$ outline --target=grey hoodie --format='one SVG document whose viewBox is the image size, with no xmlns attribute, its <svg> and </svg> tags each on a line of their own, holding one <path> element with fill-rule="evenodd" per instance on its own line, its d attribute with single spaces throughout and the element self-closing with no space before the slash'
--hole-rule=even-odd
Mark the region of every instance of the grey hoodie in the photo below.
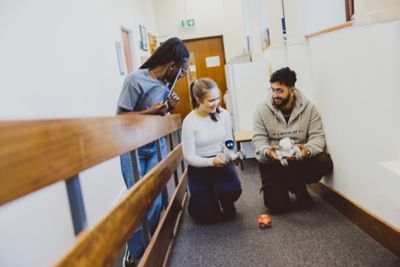
<svg viewBox="0 0 400 267">
<path fill-rule="evenodd" d="M 272 97 L 270 94 L 266 101 L 257 105 L 253 124 L 253 137 L 252 142 L 255 148 L 257 160 L 264 163 L 268 161 L 268 159 L 263 152 L 267 149 L 270 149 L 272 145 L 277 145 L 280 139 L 287 137 L 293 139 L 295 144 L 303 144 L 311 153 L 312 157 L 324 150 L 325 146 L 325 136 L 320 115 L 316 108 L 302 93 L 295 89 L 296 101 L 289 120 L 287 124 L 282 113 L 273 103 Z"/>
</svg>

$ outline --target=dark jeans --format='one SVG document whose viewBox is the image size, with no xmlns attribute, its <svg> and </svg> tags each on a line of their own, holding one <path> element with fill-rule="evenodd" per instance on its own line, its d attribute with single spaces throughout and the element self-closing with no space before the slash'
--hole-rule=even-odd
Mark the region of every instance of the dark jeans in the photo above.
<svg viewBox="0 0 400 267">
<path fill-rule="evenodd" d="M 242 191 L 241 186 L 235 167 L 231 165 L 228 165 L 224 167 L 209 167 L 199 168 L 191 166 L 188 166 L 188 178 L 190 197 L 188 210 L 190 215 L 199 223 L 214 223 L 221 219 L 221 215 L 225 215 L 232 218 L 236 213 L 234 203 L 240 196 Z"/>
<path fill-rule="evenodd" d="M 291 190 L 296 196 L 297 201 L 303 199 L 301 198 L 309 197 L 306 188 L 306 184 L 315 183 L 319 181 L 324 176 L 332 173 L 333 167 L 333 163 L 329 154 L 323 152 L 313 157 L 298 161 L 288 161 L 289 165 L 285 167 L 281 165 L 279 161 L 270 161 L 267 163 L 260 163 L 260 171 L 264 201 L 265 206 L 269 208 L 273 212 L 282 212 L 287 211 L 290 207 L 290 201 L 288 191 Z"/>
</svg>

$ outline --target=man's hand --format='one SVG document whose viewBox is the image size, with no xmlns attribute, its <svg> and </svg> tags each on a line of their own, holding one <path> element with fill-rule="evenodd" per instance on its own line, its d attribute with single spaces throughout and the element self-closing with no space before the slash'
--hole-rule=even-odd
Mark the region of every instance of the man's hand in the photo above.
<svg viewBox="0 0 400 267">
<path fill-rule="evenodd" d="M 308 157 L 309 151 L 303 144 L 299 144 L 295 145 L 299 148 L 301 154 L 301 158 L 304 159 Z"/>
<path fill-rule="evenodd" d="M 168 110 L 167 109 L 167 105 L 162 102 L 159 102 L 148 109 L 146 110 L 145 111 L 146 114 L 155 115 L 164 115 L 166 114 Z"/>
<path fill-rule="evenodd" d="M 173 92 L 170 97 L 169 97 L 167 101 L 168 101 L 168 105 L 170 108 L 170 110 L 176 109 L 175 108 L 177 105 L 180 99 L 179 99 L 178 95 L 174 92 Z"/>
<path fill-rule="evenodd" d="M 223 158 L 219 155 L 218 155 L 214 157 L 212 161 L 214 167 L 223 167 L 227 165 L 227 164 L 226 160 L 222 159 Z"/>
<path fill-rule="evenodd" d="M 276 146 L 271 147 L 270 149 L 266 149 L 264 152 L 265 155 L 268 159 L 273 160 L 281 160 L 277 157 L 276 153 L 276 149 L 279 147 Z"/>
</svg>

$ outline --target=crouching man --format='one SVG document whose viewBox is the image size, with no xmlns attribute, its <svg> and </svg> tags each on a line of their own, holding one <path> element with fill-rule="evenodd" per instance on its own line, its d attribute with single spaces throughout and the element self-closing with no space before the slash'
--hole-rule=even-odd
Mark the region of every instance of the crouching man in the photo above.
<svg viewBox="0 0 400 267">
<path fill-rule="evenodd" d="M 271 86 L 267 100 L 257 106 L 253 124 L 253 144 L 256 150 L 256 157 L 260 164 L 260 171 L 264 201 L 265 206 L 275 213 L 287 212 L 292 207 L 289 196 L 289 191 L 295 194 L 297 207 L 312 207 L 313 201 L 307 190 L 307 184 L 318 182 L 322 177 L 331 173 L 333 169 L 333 163 L 329 154 L 324 152 L 326 142 L 321 117 L 315 106 L 295 87 L 296 73 L 287 67 L 273 73 L 270 80 Z M 286 148 L 282 143 L 279 147 L 279 141 L 284 138 L 286 142 Z M 287 147 L 289 137 L 293 147 Z"/>
</svg>

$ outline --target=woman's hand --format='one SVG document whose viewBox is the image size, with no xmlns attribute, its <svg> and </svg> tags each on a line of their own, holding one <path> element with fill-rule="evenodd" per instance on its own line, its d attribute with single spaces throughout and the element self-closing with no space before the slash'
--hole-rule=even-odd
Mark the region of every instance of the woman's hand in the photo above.
<svg viewBox="0 0 400 267">
<path fill-rule="evenodd" d="M 179 100 L 180 100 L 178 96 L 174 91 L 168 99 L 168 105 L 170 110 L 176 109 L 175 108 L 178 104 Z"/>
<path fill-rule="evenodd" d="M 212 161 L 214 167 L 223 167 L 227 165 L 227 162 L 218 155 L 214 157 Z"/>
<path fill-rule="evenodd" d="M 149 108 L 150 109 L 145 110 L 145 114 L 156 115 L 164 115 L 166 114 L 168 110 L 167 105 L 162 102 L 160 102 Z"/>
</svg>

